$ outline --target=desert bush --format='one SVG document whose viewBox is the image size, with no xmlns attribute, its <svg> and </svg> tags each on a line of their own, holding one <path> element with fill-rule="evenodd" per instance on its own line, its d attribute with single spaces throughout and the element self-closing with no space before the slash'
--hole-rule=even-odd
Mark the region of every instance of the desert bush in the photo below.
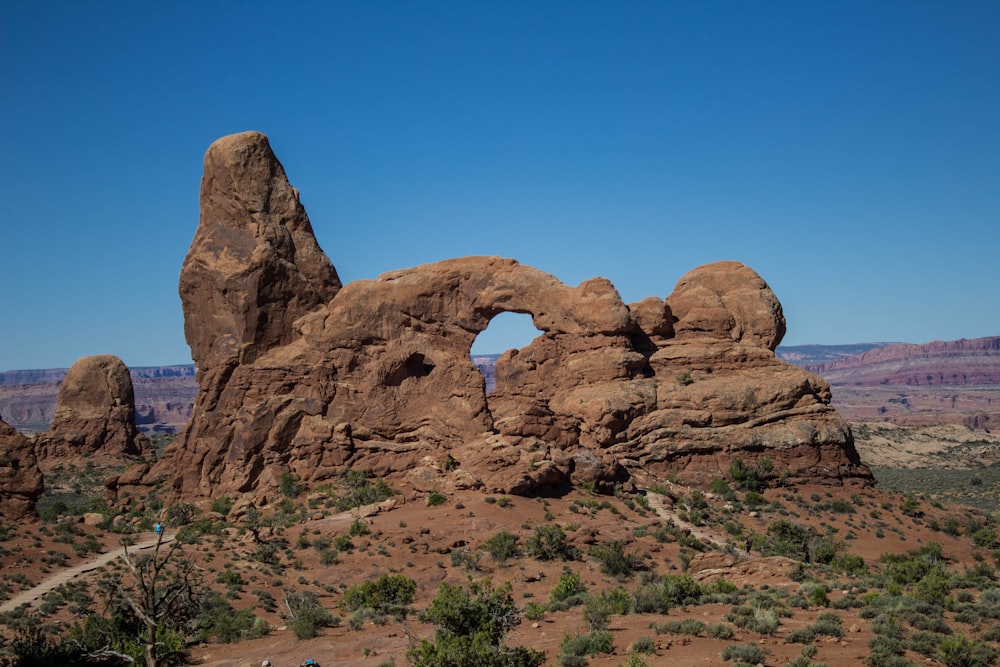
<svg viewBox="0 0 1000 667">
<path fill-rule="evenodd" d="M 287 611 L 288 625 L 298 639 L 310 639 L 318 636 L 323 628 L 335 626 L 340 621 L 321 605 L 315 593 L 308 591 L 301 591 L 289 590 L 286 594 L 284 599 Z"/>
<path fill-rule="evenodd" d="M 544 617 L 547 610 L 545 605 L 534 602 L 528 602 L 525 606 L 523 614 L 526 619 L 533 621 L 541 620 Z"/>
<path fill-rule="evenodd" d="M 756 608 L 746 605 L 732 607 L 724 619 L 736 626 L 761 635 L 770 635 L 775 633 L 780 622 L 774 609 Z"/>
<path fill-rule="evenodd" d="M 787 643 L 811 644 L 816 639 L 816 634 L 810 626 L 806 626 L 804 627 L 798 628 L 787 633 L 784 640 Z"/>
<path fill-rule="evenodd" d="M 739 664 L 757 665 L 764 662 L 768 654 L 766 650 L 756 645 L 750 644 L 739 645 L 737 644 L 730 644 L 725 647 L 721 653 L 722 659 L 728 661 L 734 661 Z"/>
<path fill-rule="evenodd" d="M 567 603 L 571 600 L 576 599 L 577 604 L 583 603 L 581 598 L 586 592 L 586 587 L 582 582 L 579 574 L 568 572 L 564 572 L 560 577 L 559 581 L 550 593 L 550 602 L 563 603 Z"/>
<path fill-rule="evenodd" d="M 704 595 L 704 590 L 690 575 L 684 574 L 678 575 L 668 574 L 658 578 L 650 578 L 642 583 L 634 592 L 635 602 L 635 610 L 639 613 L 666 613 L 673 607 L 684 606 L 698 603 Z"/>
<path fill-rule="evenodd" d="M 614 653 L 613 641 L 613 635 L 605 630 L 582 635 L 566 635 L 560 644 L 561 653 L 558 658 L 558 662 L 561 667 L 576 667 L 588 664 L 585 656 Z"/>
<path fill-rule="evenodd" d="M 588 623 L 592 632 L 607 629 L 609 616 L 617 614 L 622 615 L 627 614 L 631 611 L 632 598 L 622 587 L 607 591 L 601 591 L 598 595 L 588 596 L 584 603 L 584 618 Z"/>
<path fill-rule="evenodd" d="M 438 506 L 444 504 L 447 500 L 447 496 L 440 492 L 435 490 L 430 492 L 426 498 L 426 502 L 427 506 Z"/>
<path fill-rule="evenodd" d="M 944 557 L 941 546 L 935 543 L 929 543 L 919 548 L 902 554 L 885 553 L 880 556 L 880 560 L 885 566 L 882 572 L 892 581 L 903 586 L 915 583 L 934 570 L 943 568 Z"/>
<path fill-rule="evenodd" d="M 772 476 L 773 470 L 773 461 L 769 458 L 761 458 L 751 464 L 747 464 L 741 459 L 735 459 L 730 466 L 729 473 L 738 489 L 745 491 L 760 492 L 764 487 L 768 478 Z"/>
<path fill-rule="evenodd" d="M 349 587 L 345 593 L 340 605 L 348 611 L 357 611 L 363 609 L 369 609 L 385 614 L 390 614 L 400 617 L 405 617 L 416 590 L 416 581 L 402 575 L 383 575 L 376 580 L 369 580 L 357 585 Z"/>
<path fill-rule="evenodd" d="M 200 629 L 199 638 L 203 641 L 211 637 L 222 643 L 235 643 L 264 636 L 270 632 L 270 628 L 263 620 L 256 617 L 251 610 L 244 610 L 236 611 L 219 595 L 215 593 L 207 596 L 197 620 Z"/>
<path fill-rule="evenodd" d="M 727 640 L 732 638 L 735 633 L 731 627 L 723 623 L 719 623 L 706 626 L 706 636 L 713 639 L 720 639 Z"/>
<path fill-rule="evenodd" d="M 935 658 L 948 667 L 988 667 L 995 664 L 997 659 L 997 650 L 978 640 L 972 640 L 964 635 L 959 634 L 942 638 L 938 645 Z"/>
<path fill-rule="evenodd" d="M 938 645 L 943 636 L 933 632 L 923 630 L 914 633 L 906 640 L 905 645 L 906 649 L 920 654 L 930 658 L 933 658 L 937 650 Z"/>
<path fill-rule="evenodd" d="M 422 640 L 419 645 L 409 650 L 407 656 L 415 667 L 444 667 L 448 665 L 473 665 L 487 667 L 540 667 L 545 661 L 545 653 L 522 647 L 508 647 L 502 644 L 507 631 L 520 622 L 520 616 L 511 596 L 509 583 L 495 589 L 486 580 L 478 581 L 469 580 L 468 588 L 442 583 L 437 594 L 422 617 L 437 625 L 434 641 Z"/>
<path fill-rule="evenodd" d="M 839 638 L 843 637 L 844 633 L 842 620 L 838 614 L 831 612 L 824 612 L 819 615 L 811 627 L 817 636 L 827 636 Z"/>
<path fill-rule="evenodd" d="M 526 540 L 524 550 L 527 555 L 538 560 L 546 561 L 557 560 L 574 560 L 577 556 L 576 550 L 567 543 L 566 534 L 561 526 L 553 524 L 535 526 L 533 535 Z"/>
<path fill-rule="evenodd" d="M 168 507 L 164 516 L 164 523 L 169 526 L 174 527 L 180 527 L 192 523 L 201 513 L 196 506 L 190 503 L 178 503 Z"/>
<path fill-rule="evenodd" d="M 645 565 L 641 556 L 635 552 L 630 553 L 625 551 L 625 543 L 620 540 L 613 540 L 606 545 L 596 545 L 590 548 L 590 555 L 600 563 L 602 573 L 622 579 L 630 578 L 636 570 L 644 569 Z"/>
<path fill-rule="evenodd" d="M 687 618 L 679 621 L 667 621 L 661 624 L 654 624 L 653 627 L 657 634 L 675 634 L 693 636 L 697 636 L 706 631 L 707 627 L 704 623 L 697 619 L 691 618 Z"/>
<path fill-rule="evenodd" d="M 850 553 L 838 554 L 830 561 L 831 568 L 835 571 L 844 573 L 851 576 L 859 576 L 867 573 L 869 569 L 862 557 L 856 554 Z"/>
<path fill-rule="evenodd" d="M 457 567 L 461 567 L 465 569 L 469 572 L 478 572 L 480 569 L 479 562 L 481 553 L 479 551 L 465 548 L 454 549 L 450 554 L 450 558 L 452 566 Z"/>
<path fill-rule="evenodd" d="M 369 530 L 366 523 L 358 518 L 353 521 L 349 529 L 350 536 L 355 537 L 363 536 L 369 534 Z"/>
<path fill-rule="evenodd" d="M 483 549 L 492 557 L 495 562 L 502 566 L 504 566 L 509 558 L 513 558 L 520 555 L 520 551 L 517 544 L 519 537 L 506 530 L 501 530 L 488 539 L 483 545 Z"/>
<path fill-rule="evenodd" d="M 647 636 L 641 636 L 631 643 L 630 652 L 649 655 L 655 654 L 656 650 L 656 645 L 654 640 Z"/>
<path fill-rule="evenodd" d="M 233 502 L 227 494 L 219 498 L 213 499 L 210 508 L 212 512 L 215 512 L 224 516 L 227 515 L 233 506 Z"/>
</svg>

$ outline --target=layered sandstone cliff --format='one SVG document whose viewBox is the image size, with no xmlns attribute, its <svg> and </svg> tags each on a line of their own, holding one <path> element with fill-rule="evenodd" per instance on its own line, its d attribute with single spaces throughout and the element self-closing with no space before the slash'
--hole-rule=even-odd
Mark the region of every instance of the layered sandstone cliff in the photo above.
<svg viewBox="0 0 1000 667">
<path fill-rule="evenodd" d="M 954 341 L 938 341 L 922 344 L 891 344 L 867 351 L 861 354 L 823 364 L 805 366 L 808 370 L 820 374 L 832 384 L 850 386 L 897 386 L 920 387 L 947 386 L 983 386 L 1000 385 L 1000 335 L 975 339 L 962 339 Z"/>
<path fill-rule="evenodd" d="M 207 152 L 201 195 L 201 221 L 179 279 L 186 333 L 198 371 L 199 390 L 191 423 L 141 483 L 169 480 L 175 498 L 198 499 L 226 493 L 247 494 L 260 502 L 274 496 L 283 473 L 293 473 L 308 483 L 331 478 L 353 468 L 407 479 L 417 487 L 465 486 L 506 493 L 544 493 L 582 480 L 608 487 L 638 473 L 648 476 L 675 474 L 683 480 L 704 481 L 725 476 L 732 459 L 770 457 L 789 480 L 870 481 L 869 472 L 859 462 L 848 427 L 829 405 L 829 388 L 821 378 L 774 358 L 786 324 L 777 298 L 759 275 L 736 261 L 697 268 L 681 279 L 667 300 L 655 296 L 627 306 L 609 281 L 597 277 L 572 288 L 539 270 L 499 257 L 467 257 L 406 269 L 342 286 L 332 265 L 317 244 L 299 198 L 262 134 L 250 132 L 219 139 Z M 500 312 L 528 313 L 542 335 L 524 349 L 508 351 L 495 364 L 496 391 L 489 395 L 468 353 L 476 336 Z"/>
</svg>

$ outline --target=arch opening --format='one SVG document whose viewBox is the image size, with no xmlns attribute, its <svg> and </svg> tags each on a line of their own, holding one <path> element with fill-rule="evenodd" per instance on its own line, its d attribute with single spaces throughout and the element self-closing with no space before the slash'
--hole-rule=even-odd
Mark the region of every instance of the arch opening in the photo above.
<svg viewBox="0 0 1000 667">
<path fill-rule="evenodd" d="M 486 383 L 486 394 L 492 393 L 495 388 L 495 380 L 494 369 L 497 358 L 504 352 L 511 349 L 519 349 L 526 346 L 543 333 L 534 326 L 531 315 L 523 313 L 503 312 L 493 317 L 486 328 L 478 334 L 471 348 L 472 362 L 483 375 Z"/>
</svg>

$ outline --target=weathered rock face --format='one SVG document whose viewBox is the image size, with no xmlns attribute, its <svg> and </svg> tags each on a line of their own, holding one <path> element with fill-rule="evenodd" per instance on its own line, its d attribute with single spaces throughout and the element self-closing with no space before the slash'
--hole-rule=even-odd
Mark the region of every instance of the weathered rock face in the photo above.
<svg viewBox="0 0 1000 667">
<path fill-rule="evenodd" d="M 31 441 L 0 419 L 0 514 L 6 521 L 14 521 L 35 515 L 35 503 L 44 491 L 42 474 L 38 466 Z"/>
<path fill-rule="evenodd" d="M 135 424 L 135 409 L 133 385 L 128 369 L 120 359 L 113 355 L 96 355 L 80 358 L 69 370 L 60 387 L 55 413 L 50 429 L 35 436 L 35 452 L 43 469 L 50 460 L 61 457 L 97 453 L 115 456 L 140 457 L 148 455 L 150 448 L 145 436 L 137 432 Z"/>
<path fill-rule="evenodd" d="M 142 481 L 170 480 L 176 499 L 242 492 L 265 502 L 288 471 L 312 483 L 354 468 L 409 478 L 415 486 L 469 486 L 510 493 L 541 493 L 582 480 L 606 486 L 634 475 L 676 475 L 694 481 L 724 477 L 732 458 L 770 457 L 789 478 L 870 481 L 870 473 L 860 465 L 846 424 L 829 405 L 829 388 L 821 379 L 774 358 L 785 325 L 778 300 L 757 273 L 735 261 L 709 265 L 690 272 L 666 300 L 654 296 L 627 307 L 608 280 L 593 278 L 573 288 L 540 271 L 500 257 L 467 257 L 403 270 L 343 286 L 315 241 L 299 200 L 262 134 L 246 133 L 221 139 L 206 152 L 201 221 L 180 278 L 187 338 L 199 371 L 199 391 L 192 420 L 183 435 Z M 496 391 L 488 397 L 468 353 L 476 336 L 500 312 L 528 313 L 542 334 L 530 346 L 504 354 L 496 364 Z"/>
</svg>

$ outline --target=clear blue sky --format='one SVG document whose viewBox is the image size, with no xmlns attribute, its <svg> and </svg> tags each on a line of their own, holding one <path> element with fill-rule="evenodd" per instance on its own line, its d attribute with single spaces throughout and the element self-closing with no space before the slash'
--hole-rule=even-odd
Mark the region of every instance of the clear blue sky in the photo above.
<svg viewBox="0 0 1000 667">
<path fill-rule="evenodd" d="M 1000 2 L 667 0 L 652 2 L 525 1 L 377 2 L 135 2 L 7 0 L 0 7 L 0 250 L 0 370 L 67 366 L 83 355 L 113 352 L 131 366 L 188 363 L 176 280 L 198 221 L 198 193 L 204 150 L 219 136 L 250 129 L 264 131 L 301 195 L 321 244 L 345 281 L 375 277 L 388 270 L 464 255 L 503 255 L 544 270 L 572 285 L 595 275 L 609 278 L 627 302 L 669 293 L 683 273 L 702 263 L 733 258 L 754 267 L 782 300 L 789 325 L 785 344 L 944 340 L 1000 334 L 997 286 L 1000 268 Z M 486 346 L 499 351 L 521 341 L 500 337 Z"/>
</svg>

